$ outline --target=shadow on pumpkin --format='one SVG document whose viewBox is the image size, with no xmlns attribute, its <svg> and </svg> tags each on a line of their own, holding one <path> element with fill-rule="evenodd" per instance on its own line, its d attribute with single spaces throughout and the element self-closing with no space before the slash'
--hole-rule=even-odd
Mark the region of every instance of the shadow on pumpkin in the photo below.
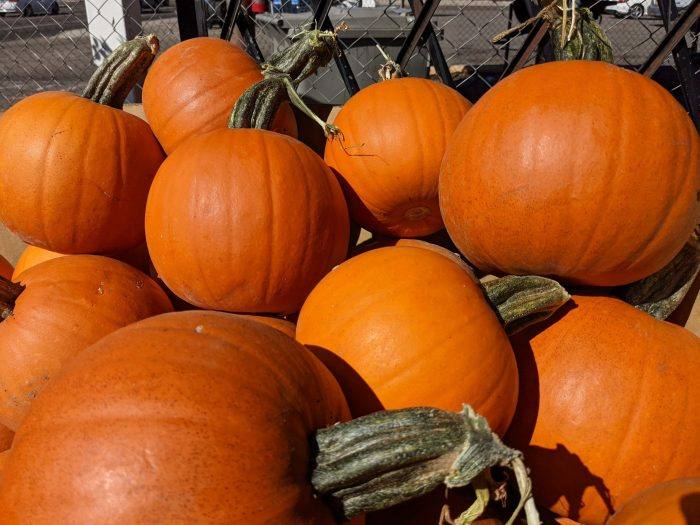
<svg viewBox="0 0 700 525">
<path fill-rule="evenodd" d="M 349 405 L 351 413 L 354 418 L 385 409 L 371 388 L 364 380 L 347 362 L 331 351 L 322 347 L 311 345 L 306 345 L 307 348 L 322 361 L 331 372 L 339 383 Z"/>
<path fill-rule="evenodd" d="M 687 525 L 695 525 L 700 524 L 700 491 L 682 496 L 680 503 L 680 507 Z"/>
<path fill-rule="evenodd" d="M 519 397 L 515 416 L 504 439 L 507 444 L 523 452 L 525 461 L 534 474 L 534 492 L 537 505 L 544 507 L 550 507 L 560 500 L 565 500 L 569 518 L 578 521 L 583 504 L 583 493 L 589 487 L 593 487 L 611 514 L 615 513 L 609 490 L 601 477 L 590 471 L 579 456 L 560 443 L 553 449 L 530 445 L 536 423 L 540 405 L 540 380 L 533 350 L 530 341 L 541 331 L 559 320 L 578 306 L 571 300 L 547 321 L 517 335 L 511 339 L 517 362 L 520 381 L 519 386 Z M 550 480 L 537 482 L 536 473 L 546 473 Z"/>
</svg>

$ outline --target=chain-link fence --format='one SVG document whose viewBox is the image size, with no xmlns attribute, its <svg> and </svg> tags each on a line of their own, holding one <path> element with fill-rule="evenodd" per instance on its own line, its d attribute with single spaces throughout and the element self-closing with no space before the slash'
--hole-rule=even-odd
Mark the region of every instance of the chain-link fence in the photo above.
<svg viewBox="0 0 700 525">
<path fill-rule="evenodd" d="M 94 57 L 100 56 L 105 24 L 133 26 L 144 33 L 157 33 L 163 50 L 179 41 L 177 14 L 173 0 L 125 0 L 123 20 L 108 11 L 108 4 L 119 3 L 115 0 L 0 0 L 0 13 L 11 4 L 17 8 L 0 18 L 0 109 L 31 93 L 49 89 L 80 91 L 94 69 Z M 458 89 L 474 100 L 497 80 L 505 65 L 521 45 L 524 37 L 520 36 L 498 46 L 490 41 L 493 36 L 522 21 L 523 16 L 516 11 L 512 2 L 503 0 L 443 0 L 431 21 Z M 390 55 L 395 56 L 414 22 L 407 0 L 342 0 L 331 7 L 330 18 L 337 28 L 342 22 L 346 27 L 338 36 L 360 86 L 376 81 L 378 68 L 384 60 L 378 46 Z M 616 63 L 637 69 L 665 36 L 666 31 L 655 0 L 628 0 L 593 4 L 593 10 L 612 43 Z M 260 48 L 265 57 L 289 43 L 291 37 L 311 16 L 311 0 L 249 0 L 248 8 L 253 14 L 255 33 Z M 301 88 L 302 94 L 319 102 L 341 104 L 347 95 L 338 71 L 332 67 L 307 81 Z M 210 36 L 218 36 L 225 10 L 225 0 L 205 0 Z M 427 51 L 420 46 L 409 62 L 409 73 L 418 76 L 434 75 Z M 698 35 L 692 31 L 686 38 L 697 51 Z M 667 87 L 675 88 L 679 83 L 672 69 Z M 689 5 L 690 0 L 675 0 L 680 9 Z M 99 26 L 102 35 L 97 39 L 93 29 Z M 696 60 L 694 74 L 700 74 Z"/>
</svg>

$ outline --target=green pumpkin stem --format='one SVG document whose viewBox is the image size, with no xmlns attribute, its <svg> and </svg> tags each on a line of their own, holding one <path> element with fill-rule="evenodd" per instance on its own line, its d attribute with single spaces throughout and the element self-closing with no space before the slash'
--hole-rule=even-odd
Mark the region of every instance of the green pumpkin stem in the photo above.
<svg viewBox="0 0 700 525">
<path fill-rule="evenodd" d="M 115 108 L 121 109 L 128 95 L 151 65 L 159 49 L 159 41 L 155 35 L 148 35 L 124 42 L 108 56 L 91 77 L 84 91 L 82 96 L 95 102 Z"/>
<path fill-rule="evenodd" d="M 554 280 L 538 276 L 506 276 L 482 284 L 489 302 L 496 308 L 508 334 L 511 335 L 520 331 L 533 324 L 538 323 L 548 318 L 569 300 L 570 296 L 563 286 Z"/>
<path fill-rule="evenodd" d="M 326 498 L 343 521 L 364 513 L 384 509 L 426 494 L 443 484 L 449 489 L 475 484 L 480 496 L 478 503 L 463 514 L 462 523 L 468 523 L 465 518 L 476 519 L 479 509 L 485 507 L 483 490 L 486 486 L 484 475 L 494 466 L 508 467 L 514 471 L 520 494 L 520 501 L 516 513 L 524 508 L 528 525 L 535 525 L 540 523 L 532 495 L 531 484 L 520 452 L 506 447 L 490 429 L 486 420 L 466 404 L 460 413 L 447 412 L 434 408 L 416 408 L 378 412 L 320 430 L 314 435 L 317 449 L 316 465 L 312 475 L 312 483 L 318 493 Z"/>
<path fill-rule="evenodd" d="M 7 279 L 0 276 L 0 322 L 11 316 L 17 299 L 24 290 L 24 286 L 18 283 L 14 283 Z"/>
<path fill-rule="evenodd" d="M 229 118 L 228 128 L 246 128 L 269 129 L 281 104 L 286 101 L 291 103 L 322 127 L 326 136 L 337 134 L 338 129 L 322 120 L 305 104 L 297 92 L 300 83 L 326 65 L 338 52 L 336 32 L 313 29 L 305 29 L 296 36 L 293 44 L 286 49 L 275 54 L 262 65 L 263 80 L 253 85 L 240 96 Z"/>
<path fill-rule="evenodd" d="M 521 34 L 536 21 L 541 18 L 550 23 L 550 38 L 555 58 L 560 61 L 569 60 L 590 60 L 614 63 L 611 43 L 603 30 L 595 21 L 591 11 L 586 8 L 575 8 L 575 0 L 571 0 L 573 6 L 569 6 L 566 0 L 562 0 L 561 4 L 547 0 L 539 0 L 542 8 L 538 14 L 528 20 L 496 35 L 492 39 L 492 43 L 497 43 L 507 38 Z M 569 14 L 572 16 L 569 22 Z"/>
<path fill-rule="evenodd" d="M 696 233 L 691 238 L 673 260 L 659 271 L 646 278 L 628 285 L 616 289 L 616 295 L 626 302 L 658 319 L 663 320 L 667 318 L 673 313 L 683 300 L 700 272 L 700 241 Z"/>
</svg>

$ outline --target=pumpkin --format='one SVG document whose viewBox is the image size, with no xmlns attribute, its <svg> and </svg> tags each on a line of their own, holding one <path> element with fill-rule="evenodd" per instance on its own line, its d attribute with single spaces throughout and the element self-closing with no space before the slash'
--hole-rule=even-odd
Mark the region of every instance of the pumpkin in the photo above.
<svg viewBox="0 0 700 525">
<path fill-rule="evenodd" d="M 149 251 L 158 275 L 174 293 L 187 302 L 202 308 L 247 313 L 292 313 L 298 311 L 307 294 L 327 272 L 344 258 L 349 236 L 348 214 L 339 184 L 321 158 L 300 142 L 287 136 L 259 129 L 220 129 L 190 139 L 169 156 L 158 172 L 149 194 L 146 213 L 146 232 Z"/>
<path fill-rule="evenodd" d="M 2 482 L 4 467 L 7 460 L 9 456 L 9 450 L 5 450 L 5 451 L 0 452 L 0 483 Z"/>
<path fill-rule="evenodd" d="M 12 266 L 4 257 L 0 256 L 0 277 L 4 277 L 4 278 L 8 279 L 12 276 L 13 270 Z"/>
<path fill-rule="evenodd" d="M 653 525 L 657 524 L 670 525 L 688 525 L 700 523 L 700 477 L 676 479 L 675 480 L 656 485 L 639 493 L 629 501 L 608 521 L 608 525 Z"/>
<path fill-rule="evenodd" d="M 397 246 L 376 249 L 352 258 L 330 272 L 309 295 L 299 315 L 297 326 L 297 339 L 315 352 L 333 372 L 344 390 L 353 414 L 357 416 L 383 409 L 429 406 L 456 411 L 466 402 L 486 418 L 494 431 L 502 434 L 507 429 L 516 406 L 518 379 L 515 360 L 507 336 L 494 312 L 486 301 L 477 281 L 455 261 L 441 253 L 415 246 Z"/>
<path fill-rule="evenodd" d="M 586 285 L 609 286 L 631 283 L 658 271 L 672 259 L 688 239 L 694 227 L 700 186 L 700 140 L 691 119 L 668 91 L 644 76 L 609 64 L 590 61 L 567 61 L 535 65 L 513 74 L 490 89 L 468 113 L 457 128 L 447 148 L 440 175 L 440 206 L 449 235 L 467 259 L 486 272 L 547 275 Z M 658 147 L 661 135 L 668 147 Z"/>
<path fill-rule="evenodd" d="M 428 235 L 441 229 L 443 225 L 438 203 L 438 179 L 440 166 L 448 140 L 471 104 L 455 90 L 433 81 L 415 78 L 399 78 L 375 84 L 363 89 L 348 100 L 333 122 L 341 131 L 342 136 L 329 139 L 326 146 L 325 160 L 338 174 L 344 182 L 352 219 L 371 232 L 398 237 L 415 237 Z"/>
<path fill-rule="evenodd" d="M 249 315 L 244 317 L 253 320 L 271 327 L 287 335 L 293 339 L 295 338 L 296 326 L 295 324 L 284 319 L 268 316 L 261 316 Z"/>
<path fill-rule="evenodd" d="M 155 62 L 148 72 L 143 89 L 143 108 L 150 125 L 165 151 L 169 154 L 188 138 L 214 130 L 226 127 L 230 113 L 236 101 L 244 91 L 263 78 L 260 66 L 240 48 L 226 41 L 217 38 L 201 37 L 183 41 L 165 51 Z M 271 130 L 297 137 L 296 122 L 292 111 L 288 104 L 284 104 L 278 112 Z"/>
<path fill-rule="evenodd" d="M 143 218 L 147 194 L 153 177 L 163 158 L 163 153 L 148 125 L 142 120 L 121 110 L 124 98 L 157 51 L 156 37 L 140 37 L 119 47 L 95 73 L 82 97 L 68 92 L 44 92 L 27 97 L 10 108 L 0 120 L 0 220 L 26 243 L 60 253 L 72 254 L 117 252 L 132 248 L 144 242 Z"/>
<path fill-rule="evenodd" d="M 11 277 L 13 282 L 19 282 L 23 272 L 45 261 L 64 256 L 63 254 L 47 250 L 34 246 L 28 245 L 24 250 L 20 256 Z M 146 245 L 144 243 L 135 248 L 118 254 L 114 254 L 112 257 L 128 264 L 146 273 L 150 270 L 150 263 Z"/>
<path fill-rule="evenodd" d="M 520 376 L 520 390 L 518 407 L 505 442 L 524 452 L 531 474 L 538 503 L 560 515 L 591 525 L 601 524 L 639 490 L 673 478 L 700 475 L 700 442 L 697 438 L 700 419 L 700 339 L 685 329 L 656 319 L 616 299 L 605 297 L 574 296 L 572 307 L 554 317 L 539 330 L 531 329 L 513 338 Z"/>
<path fill-rule="evenodd" d="M 14 434 L 11 430 L 4 425 L 0 424 L 0 453 L 1 453 L 10 448 L 13 440 Z"/>
<path fill-rule="evenodd" d="M 80 255 L 55 258 L 23 272 L 20 285 L 0 280 L 0 310 L 4 311 L 0 325 L 0 383 L 0 422 L 13 430 L 17 429 L 31 404 L 46 384 L 69 359 L 114 330 L 139 320 L 171 310 L 171 305 L 163 291 L 147 276 L 126 264 L 101 256 Z"/>
<path fill-rule="evenodd" d="M 310 437 L 314 430 L 348 418 L 348 407 L 334 378 L 308 350 L 277 330 L 235 315 L 213 312 L 180 312 L 154 317 L 114 332 L 75 358 L 37 400 L 20 431 L 5 468 L 0 513 L 6 522 L 56 523 L 225 523 L 336 524 L 329 507 L 314 497 L 310 479 Z"/>
</svg>

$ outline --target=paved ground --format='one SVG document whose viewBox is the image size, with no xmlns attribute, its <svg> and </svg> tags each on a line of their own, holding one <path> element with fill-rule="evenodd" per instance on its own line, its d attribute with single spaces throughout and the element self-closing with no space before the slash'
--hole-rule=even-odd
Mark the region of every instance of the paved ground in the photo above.
<svg viewBox="0 0 700 525">
<path fill-rule="evenodd" d="M 94 68 L 91 61 L 90 43 L 83 1 L 71 0 L 61 6 L 61 13 L 54 16 L 36 16 L 28 18 L 15 16 L 0 17 L 0 110 L 18 99 L 31 93 L 48 89 L 80 90 Z M 442 46 L 450 65 L 468 65 L 472 71 L 503 64 L 506 60 L 506 50 L 497 48 L 490 43 L 490 37 L 506 28 L 508 21 L 507 2 L 489 3 L 489 0 L 478 0 L 465 7 L 442 5 L 433 21 L 443 35 Z M 603 22 L 613 43 L 619 62 L 627 64 L 640 64 L 647 56 L 664 33 L 659 20 L 619 20 L 605 15 Z M 174 7 L 165 7 L 158 13 L 146 12 L 142 14 L 144 32 L 155 32 L 160 38 L 164 49 L 178 42 L 177 22 Z M 367 75 L 374 76 L 376 67 L 361 54 L 353 63 L 357 76 L 363 76 L 363 66 Z M 372 18 L 359 22 L 361 26 L 374 28 L 377 24 Z M 377 56 L 371 42 L 364 42 L 371 47 L 366 48 L 366 54 Z M 265 37 L 261 35 L 261 46 L 265 52 Z"/>
</svg>

